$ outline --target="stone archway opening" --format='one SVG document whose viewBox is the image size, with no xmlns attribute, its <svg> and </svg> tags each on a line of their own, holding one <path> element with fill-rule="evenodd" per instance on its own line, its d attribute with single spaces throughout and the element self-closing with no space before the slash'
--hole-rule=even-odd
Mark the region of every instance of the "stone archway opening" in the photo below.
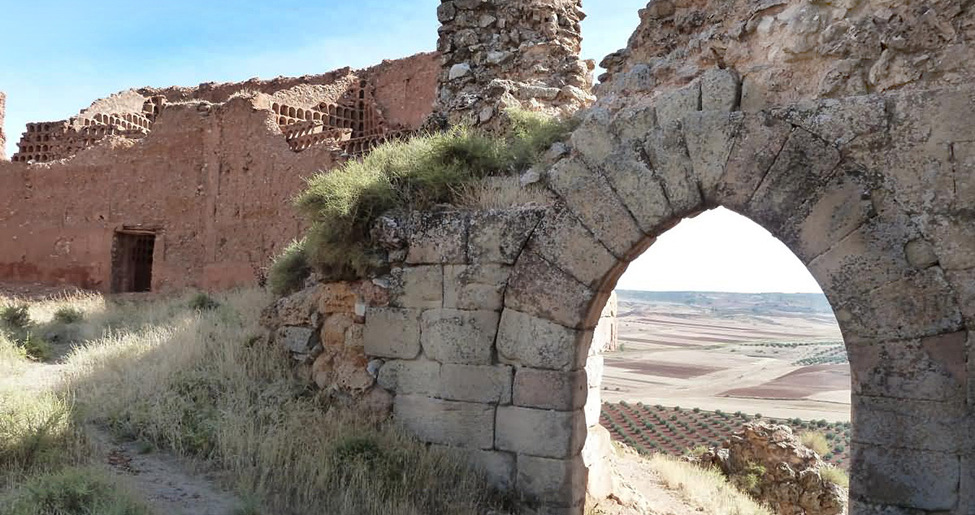
<svg viewBox="0 0 975 515">
<path fill-rule="evenodd" d="M 823 461 L 809 468 L 834 467 L 845 471 L 849 467 L 851 376 L 844 340 L 829 302 L 808 270 L 788 248 L 755 223 L 722 207 L 685 219 L 665 233 L 627 267 L 603 311 L 589 350 L 589 381 L 601 383 L 589 396 L 599 395 L 599 422 L 612 438 L 644 456 L 644 461 L 626 453 L 613 458 L 627 463 L 616 468 L 615 489 L 624 481 L 637 490 L 655 488 L 639 471 L 670 463 L 648 459 L 655 455 L 685 458 L 717 449 L 751 422 L 790 427 L 796 438 L 815 450 Z M 842 491 L 820 483 L 814 486 L 834 493 L 823 503 L 837 510 L 845 497 Z M 598 477 L 590 472 L 591 493 L 599 495 Z M 780 493 L 787 490 L 784 480 L 768 485 Z M 597 409 L 590 398 L 587 409 Z M 667 466 L 662 472 L 678 474 Z M 844 483 L 832 470 L 834 481 Z"/>
</svg>

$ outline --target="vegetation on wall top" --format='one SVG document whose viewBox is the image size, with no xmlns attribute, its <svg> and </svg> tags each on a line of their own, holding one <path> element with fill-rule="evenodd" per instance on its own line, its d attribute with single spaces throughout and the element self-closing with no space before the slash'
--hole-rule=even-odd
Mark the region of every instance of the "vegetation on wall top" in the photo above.
<svg viewBox="0 0 975 515">
<path fill-rule="evenodd" d="M 540 161 L 544 152 L 556 142 L 565 139 L 572 129 L 572 122 L 521 110 L 506 111 L 510 122 L 503 134 L 493 134 L 466 127 L 455 127 L 442 132 L 419 136 L 406 141 L 389 142 L 376 148 L 360 161 L 351 161 L 334 170 L 321 172 L 308 180 L 307 188 L 295 198 L 295 205 L 311 224 L 304 238 L 290 245 L 272 266 L 269 275 L 270 288 L 279 295 L 299 289 L 305 277 L 314 269 L 326 280 L 343 280 L 363 277 L 380 269 L 383 257 L 369 243 L 369 231 L 374 221 L 384 213 L 395 210 L 424 210 L 440 204 L 454 204 L 466 185 L 491 177 L 508 176 L 521 173 Z"/>
</svg>

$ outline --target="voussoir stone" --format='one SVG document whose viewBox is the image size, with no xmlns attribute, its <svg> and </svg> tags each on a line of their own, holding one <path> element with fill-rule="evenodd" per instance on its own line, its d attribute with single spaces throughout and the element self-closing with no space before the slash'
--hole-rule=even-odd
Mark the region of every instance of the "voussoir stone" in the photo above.
<svg viewBox="0 0 975 515">
<path fill-rule="evenodd" d="M 582 328 L 596 325 L 598 318 L 590 313 L 590 306 L 598 297 L 597 292 L 549 262 L 532 250 L 526 250 L 514 267 L 505 294 L 505 307 L 514 309 L 547 319 L 568 327 Z"/>
<path fill-rule="evenodd" d="M 468 311 L 449 309 L 436 309 L 423 312 L 422 320 L 421 343 L 426 356 L 442 363 L 477 364 L 483 365 L 490 364 L 492 360 L 494 343 L 498 328 L 499 314 L 494 311 Z"/>
<path fill-rule="evenodd" d="M 364 350 L 367 355 L 379 357 L 407 359 L 415 359 L 420 352 L 420 324 L 421 310 L 392 308 L 368 308 L 366 312 L 366 321 L 364 331 Z"/>
<path fill-rule="evenodd" d="M 599 288 L 605 276 L 617 264 L 618 259 L 606 249 L 578 219 L 572 212 L 563 206 L 557 206 L 541 223 L 533 235 L 529 248 L 574 277 L 580 282 L 594 289 Z"/>
<path fill-rule="evenodd" d="M 618 257 L 627 256 L 645 236 L 614 191 L 605 177 L 595 172 L 578 159 L 569 158 L 561 161 L 552 167 L 549 174 L 549 185 L 564 201 L 566 205 L 606 248 Z"/>
<path fill-rule="evenodd" d="M 704 201 L 698 182 L 694 176 L 694 171 L 680 122 L 673 121 L 665 124 L 662 121 L 660 127 L 650 132 L 645 140 L 643 148 L 649 166 L 661 182 L 674 215 L 682 217 L 702 211 Z"/>
<path fill-rule="evenodd" d="M 633 150 L 620 149 L 600 166 L 601 172 L 615 191 L 626 208 L 633 216 L 641 230 L 647 234 L 658 234 L 665 227 L 672 224 L 675 218 L 661 180 Z"/>
</svg>

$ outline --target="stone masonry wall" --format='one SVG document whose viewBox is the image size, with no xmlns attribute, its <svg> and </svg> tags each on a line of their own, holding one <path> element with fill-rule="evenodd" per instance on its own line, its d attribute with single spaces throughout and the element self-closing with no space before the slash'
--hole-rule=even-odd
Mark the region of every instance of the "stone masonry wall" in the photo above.
<svg viewBox="0 0 975 515">
<path fill-rule="evenodd" d="M 438 109 L 451 123 L 470 122 L 492 126 L 499 123 L 497 114 L 507 106 L 566 115 L 590 104 L 594 99 L 590 93 L 594 63 L 579 59 L 582 35 L 580 22 L 584 17 L 580 0 L 529 0 L 514 2 L 503 0 L 442 0 L 437 12 L 441 25 L 438 46 L 443 62 L 438 98 Z"/>
<path fill-rule="evenodd" d="M 644 94 L 657 95 L 685 85 L 711 68 L 729 69 L 742 76 L 741 105 L 744 112 L 813 98 L 835 98 L 897 90 L 965 85 L 975 79 L 975 50 L 970 43 L 975 35 L 971 2 L 964 0 L 847 0 L 828 2 L 805 0 L 652 0 L 640 12 L 641 22 L 624 49 L 606 57 L 601 64 L 607 71 L 601 78 L 599 95 L 604 101 Z"/>
</svg>

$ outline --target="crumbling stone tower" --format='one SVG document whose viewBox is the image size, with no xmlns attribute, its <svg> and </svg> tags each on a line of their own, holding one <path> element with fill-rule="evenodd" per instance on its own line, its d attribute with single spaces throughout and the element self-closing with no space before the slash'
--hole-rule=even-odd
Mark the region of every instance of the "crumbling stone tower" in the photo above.
<svg viewBox="0 0 975 515">
<path fill-rule="evenodd" d="M 595 99 L 591 94 L 593 62 L 579 59 L 582 37 L 580 23 L 585 17 L 579 0 L 443 0 L 438 9 L 438 17 L 441 23 L 438 46 L 444 64 L 440 79 L 437 110 L 451 122 L 470 121 L 480 125 L 492 125 L 497 123 L 499 111 L 507 107 L 517 107 L 565 115 L 588 105 Z"/>
<path fill-rule="evenodd" d="M 5 138 L 5 134 L 3 129 L 4 125 L 5 107 L 5 94 L 2 92 L 0 92 L 0 160 L 6 160 L 5 147 L 6 140 Z"/>
</svg>

